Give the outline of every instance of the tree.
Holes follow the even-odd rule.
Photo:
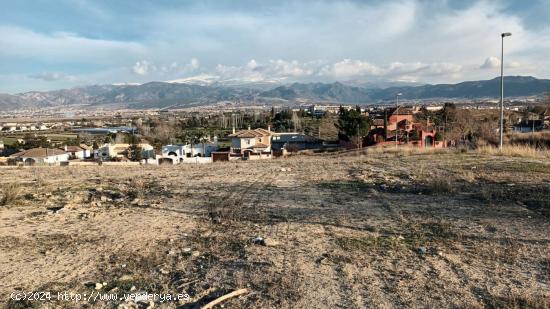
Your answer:
[[[128,150],[128,158],[132,161],[141,161],[143,158],[142,152],[142,148],[137,144],[131,144]]]
[[[361,114],[360,110],[359,108],[348,110],[342,107],[340,109],[338,122],[337,127],[339,130],[339,137],[345,140],[349,141],[355,138],[358,145],[358,147],[362,147],[362,140],[369,132],[371,123],[369,118]]]

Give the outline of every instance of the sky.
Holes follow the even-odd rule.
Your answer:
[[[500,75],[500,32],[511,32],[512,36],[505,39],[505,75],[530,75],[540,78],[550,78],[550,0],[519,1],[419,0],[274,1],[230,0],[195,1],[139,0],[0,0],[0,93],[16,93],[33,90],[49,90],[96,84],[143,83],[151,81],[200,80],[234,83],[355,81],[369,83],[392,81],[427,83],[453,83],[467,80],[490,79]]]

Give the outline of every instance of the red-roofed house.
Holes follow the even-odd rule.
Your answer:
[[[242,130],[229,135],[231,138],[231,153],[239,153],[243,155],[254,154],[258,154],[262,153],[271,152],[271,136],[273,135],[270,129],[266,130],[261,128],[252,130],[250,128],[247,130]]]
[[[387,119],[386,128],[384,128],[384,119],[378,118],[372,122],[370,138],[372,143],[381,145],[388,144],[395,144],[397,133],[397,143],[421,147],[444,147],[445,142],[437,142],[435,137],[436,133],[435,125],[429,119],[424,122],[419,122],[414,119],[414,115],[415,111],[409,108],[398,107],[390,110]],[[384,135],[386,135],[386,140],[384,141]]]

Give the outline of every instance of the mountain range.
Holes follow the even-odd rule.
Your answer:
[[[138,108],[180,108],[212,104],[221,101],[260,102],[267,104],[276,102],[290,104],[295,102],[316,101],[339,103],[372,104],[393,101],[397,93],[402,93],[402,98],[406,100],[441,99],[464,99],[497,98],[500,93],[500,77],[489,80],[463,82],[456,84],[397,86],[381,88],[353,83],[296,83],[277,86],[269,85],[237,85],[231,86],[215,84],[192,84],[193,80],[181,80],[169,82],[152,82],[139,85],[128,84],[120,85],[97,85],[43,92],[35,91],[16,94],[0,94],[0,110],[28,109],[65,106],[85,105],[89,108],[115,104],[121,107]],[[505,96],[513,97],[538,96],[550,91],[550,80],[524,76],[505,76]]]

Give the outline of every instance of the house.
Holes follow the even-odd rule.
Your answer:
[[[400,107],[389,109],[389,112],[384,116],[379,117],[373,120],[368,140],[369,144],[381,145],[388,144],[395,144],[397,139],[397,145],[405,144],[418,147],[434,147],[438,148],[445,147],[445,142],[436,140],[436,131],[435,124],[428,119],[425,121],[415,121],[414,114],[418,111],[413,108],[407,108]]]
[[[218,141],[217,137],[214,137],[213,141],[205,143],[187,144],[185,145],[181,144],[167,145],[162,147],[162,156],[182,157],[210,157],[212,152],[216,151],[218,148]]]
[[[88,146],[84,144],[80,144],[79,146],[67,146],[67,145],[62,148],[59,148],[70,154],[69,155],[70,159],[83,159],[90,158],[92,155],[92,149]]]
[[[271,138],[273,134],[269,126],[267,130],[259,128],[251,130],[249,126],[248,130],[242,130],[229,135],[231,139],[231,153],[238,153],[244,156],[247,156],[252,153],[257,154],[271,152]]]
[[[27,166],[38,165],[59,165],[69,160],[69,154],[64,151],[59,149],[43,148],[35,148],[23,151],[14,154],[9,157],[16,162],[20,162]]]
[[[120,159],[125,158],[131,145],[129,144],[105,144],[94,152],[94,156],[99,159],[103,161],[107,161],[116,158]],[[142,149],[142,156],[144,159],[153,158],[155,157],[155,153],[154,149],[151,145],[142,143],[137,145]]]
[[[271,140],[271,146],[273,151],[277,151],[284,150],[292,152],[303,150],[314,149],[319,149],[323,147],[323,142],[319,139],[313,137],[298,133],[273,133]]]

